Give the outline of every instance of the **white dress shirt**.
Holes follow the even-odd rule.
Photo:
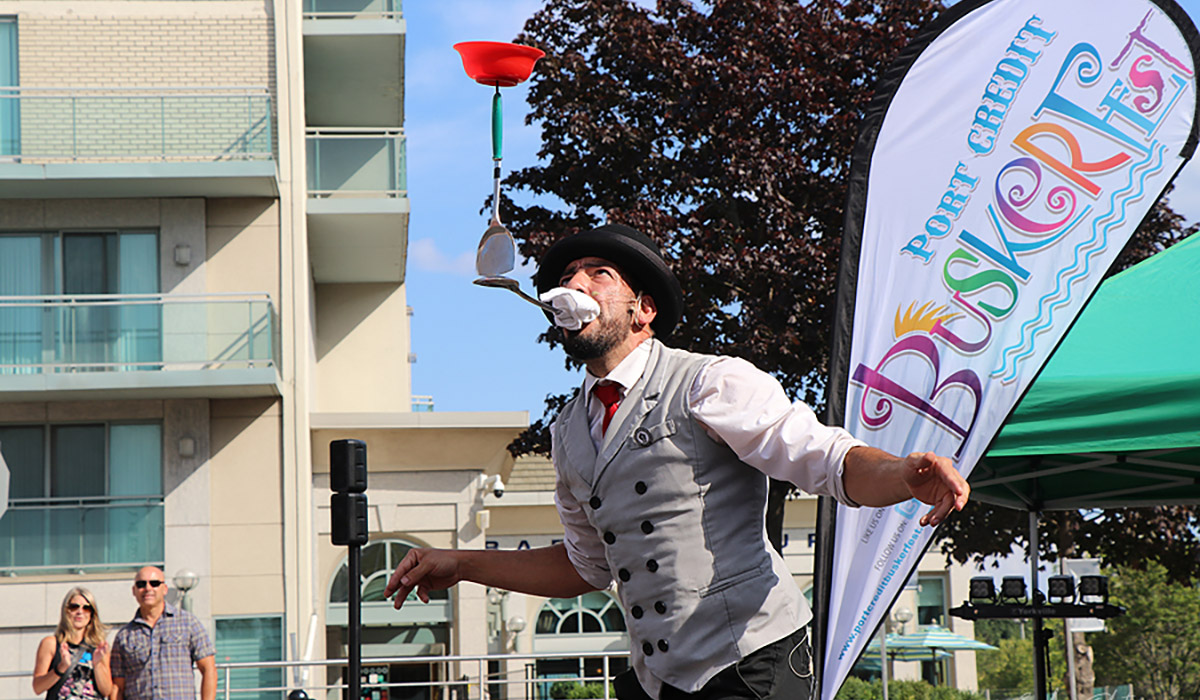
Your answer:
[[[688,410],[713,440],[727,445],[744,462],[771,477],[791,483],[811,494],[828,495],[847,505],[856,505],[845,492],[842,476],[846,453],[853,447],[866,445],[843,429],[825,426],[804,402],[790,402],[778,380],[741,358],[714,357],[697,375],[688,392]],[[582,577],[597,588],[605,588],[613,581],[605,560],[604,545],[571,492],[560,482],[556,488],[555,501],[565,529],[564,545]],[[602,441],[603,404],[591,391],[599,381],[620,385],[622,395],[640,379],[649,361],[651,342],[643,342],[603,379],[587,373],[584,383],[591,437],[598,454]],[[560,465],[559,445],[553,444],[552,459]]]

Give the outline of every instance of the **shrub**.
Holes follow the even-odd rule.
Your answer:
[[[583,683],[578,681],[557,681],[551,687],[549,693],[551,698],[555,700],[588,700],[604,698],[604,687],[602,683],[598,682]],[[616,698],[615,692],[610,683],[609,698]]]
[[[933,686],[924,681],[903,680],[899,681],[889,681],[889,700],[984,700],[984,695],[944,686]],[[883,700],[882,682],[878,680],[868,682],[850,676],[836,695],[836,700]]]

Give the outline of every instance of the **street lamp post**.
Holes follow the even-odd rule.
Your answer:
[[[175,587],[181,591],[180,608],[188,612],[192,612],[192,603],[188,596],[189,591],[193,589],[198,585],[199,577],[195,572],[189,569],[181,569],[173,576],[173,583]]]
[[[883,689],[883,700],[888,700],[888,691],[889,675],[887,648],[887,625],[884,625],[883,635],[881,639],[881,678]],[[899,633],[903,636],[906,623],[912,619],[913,615],[909,609],[905,608],[901,608],[893,612],[891,619],[899,625]]]

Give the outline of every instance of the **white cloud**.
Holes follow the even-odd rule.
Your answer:
[[[430,238],[422,238],[411,243],[409,250],[409,263],[423,271],[470,277],[474,277],[474,252],[470,251],[455,255],[449,255],[439,249],[436,242]]]

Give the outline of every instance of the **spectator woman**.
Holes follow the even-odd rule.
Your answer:
[[[106,640],[106,629],[101,620],[94,596],[84,587],[71,588],[63,600],[59,622],[55,634],[42,639],[37,652],[32,687],[36,694],[46,693],[46,700],[65,700],[69,698],[95,699],[108,697],[113,689],[109,664],[109,646]]]

